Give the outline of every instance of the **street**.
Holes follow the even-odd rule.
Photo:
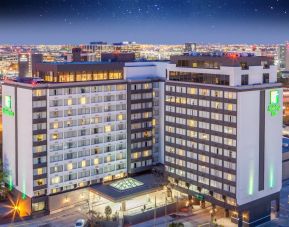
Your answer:
[[[0,225],[2,227],[23,227],[27,226],[32,227],[44,227],[48,226],[59,227],[69,227],[74,226],[75,220],[82,218],[86,218],[85,211],[84,207],[76,207],[68,210],[46,216],[36,219],[10,224]],[[149,227],[153,226],[162,227],[166,227],[167,224],[173,222],[181,222],[185,223],[185,226],[192,227],[206,227],[211,220],[209,212],[210,208],[209,206],[208,208],[195,211],[192,215],[176,219],[175,219],[168,215],[169,216],[159,218],[142,223],[132,226],[135,227]],[[279,218],[271,221],[271,222],[258,226],[261,227],[289,227],[289,205],[288,201],[289,189],[289,180],[284,182],[280,195],[280,209]],[[217,222],[227,227],[236,226],[236,225],[229,223],[228,219],[224,219],[221,211],[217,213]]]

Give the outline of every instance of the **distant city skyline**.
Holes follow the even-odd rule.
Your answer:
[[[111,0],[82,0],[78,1],[56,0],[49,1],[23,0],[6,0],[0,3],[0,28],[1,32],[0,43],[15,44],[72,44],[87,43],[91,41],[98,41],[117,42],[122,40],[135,41],[139,43],[166,44],[178,44],[186,42],[209,43],[282,43],[289,39],[289,0],[242,0],[237,1],[223,0],[144,0],[121,0],[117,1]]]

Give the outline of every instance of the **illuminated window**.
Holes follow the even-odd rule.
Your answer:
[[[122,121],[124,118],[123,114],[119,114],[118,116],[117,114],[117,119],[120,121]]]
[[[40,179],[36,181],[37,186],[45,185],[44,184],[44,179]]]
[[[59,137],[58,133],[54,133],[52,136],[52,139],[55,140],[59,138]]]
[[[80,104],[86,104],[86,97],[81,97],[80,100]]]
[[[34,92],[34,96],[41,96],[45,95],[45,91],[41,90],[34,90],[33,94]]]
[[[104,127],[104,131],[107,132],[111,132],[111,125],[107,125]]]
[[[43,174],[43,169],[42,168],[38,168],[37,171],[38,176],[39,175]]]
[[[32,203],[32,211],[36,211],[34,212],[39,211],[46,209],[45,208],[45,202],[39,202],[37,203]]]
[[[56,129],[59,127],[59,123],[58,122],[54,122],[53,124],[53,128]]]
[[[145,83],[144,85],[144,89],[149,89],[150,87],[148,83]]]
[[[193,62],[192,65],[193,68],[197,68],[198,66],[199,65],[195,62]]]
[[[68,99],[67,101],[67,105],[72,105],[72,99]]]
[[[67,166],[67,170],[69,171],[73,169],[73,164],[72,163],[68,163]]]
[[[156,124],[156,119],[153,119],[152,122],[152,126],[155,126]]]
[[[56,177],[51,178],[51,182],[52,184],[56,184],[60,183],[60,177],[58,176]]]
[[[133,159],[137,159],[139,156],[137,152],[135,153],[133,153],[132,156]]]
[[[94,160],[94,165],[98,165],[99,163],[99,159],[97,158],[95,159]]]
[[[147,151],[143,151],[143,157],[144,157],[150,156],[150,151],[146,150]]]
[[[107,162],[110,162],[111,160],[111,156],[107,156],[106,159]]]
[[[86,167],[86,161],[84,159],[81,163],[81,167],[84,168],[82,167]]]
[[[44,140],[44,136],[45,135],[41,134],[36,136],[36,140],[39,142]]]
[[[233,104],[227,104],[227,110],[232,111],[233,111]]]
[[[192,127],[197,127],[197,121],[193,120],[188,120],[188,125]]]

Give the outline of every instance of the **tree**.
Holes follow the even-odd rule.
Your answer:
[[[88,213],[87,211],[88,219],[88,225],[91,226],[98,226],[96,225],[97,221],[101,220],[100,219],[100,215],[99,212],[97,212],[93,210],[89,209]]]
[[[105,209],[105,214],[108,221],[111,214],[112,214],[112,210],[110,206],[106,206]]]

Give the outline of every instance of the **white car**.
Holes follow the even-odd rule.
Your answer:
[[[86,223],[87,222],[83,219],[78,219],[75,223],[75,227],[84,227]]]

